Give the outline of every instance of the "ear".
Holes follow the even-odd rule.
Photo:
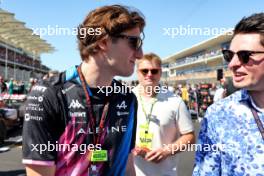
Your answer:
[[[111,41],[111,39],[107,36],[105,37],[104,37],[98,41],[98,47],[101,49],[99,50],[106,51],[107,51],[110,43]]]

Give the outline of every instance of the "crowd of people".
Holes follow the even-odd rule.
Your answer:
[[[191,113],[195,114],[201,117],[203,117],[208,107],[215,102],[216,102],[226,97],[234,92],[235,90],[232,85],[233,84],[229,82],[229,87],[225,78],[220,79],[222,80],[217,81],[214,83],[210,83],[188,84],[180,84],[172,86],[168,86],[169,90],[170,90],[182,98],[186,104]]]
[[[236,90],[233,85],[232,82],[228,81],[230,79],[223,78],[218,81],[217,80],[213,83],[207,83],[205,82],[197,84],[187,84],[189,83],[181,84],[182,83],[176,84],[177,83],[173,84],[172,83],[168,84],[167,82],[161,82],[160,85],[166,87],[167,90],[177,95],[182,98],[191,114],[195,117],[203,117],[208,107],[215,102],[224,98],[231,94]],[[132,89],[138,85],[139,81],[138,80],[128,81],[130,82],[119,80],[121,83],[131,88]]]
[[[11,78],[8,80],[4,80],[2,76],[0,76],[0,94],[8,94],[12,95],[15,94],[28,94],[30,91],[32,87],[37,81],[37,79],[35,78],[30,78],[30,80],[26,83],[22,81],[16,80],[15,80],[12,78]]]
[[[10,49],[7,49],[0,45],[0,58],[5,60],[6,56],[6,51],[7,53],[7,55],[8,61],[17,63],[25,65],[30,66],[37,68],[41,68],[41,65],[40,60],[36,59],[33,59],[33,58],[26,55],[27,54],[22,54],[19,52],[14,51]]]
[[[32,87],[38,82],[38,78],[31,78],[26,82],[19,80],[15,80],[12,78],[8,79],[10,80],[5,80],[0,74],[0,95],[3,94],[7,94],[11,95],[16,94],[28,94],[31,90]],[[55,76],[58,75],[59,72],[55,70],[51,70],[40,79],[46,80],[47,79]]]

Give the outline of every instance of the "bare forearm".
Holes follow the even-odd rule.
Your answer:
[[[56,167],[54,166],[44,166],[30,165],[26,165],[26,170],[27,176],[54,176],[55,174]]]
[[[188,150],[188,148],[192,147],[190,145],[195,143],[195,137],[194,132],[190,132],[192,133],[188,133],[183,135],[174,142],[175,143],[169,144],[164,144],[164,149],[168,151],[167,152],[171,153],[173,155],[180,152]]]

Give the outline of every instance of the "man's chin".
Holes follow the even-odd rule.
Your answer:
[[[153,82],[145,82],[143,85],[146,87],[155,87],[159,85]]]
[[[143,85],[147,86],[151,86],[155,84],[152,82],[144,82]]]
[[[245,82],[239,82],[233,81],[233,83],[234,87],[239,89],[244,88],[250,87],[249,86],[249,84]]]

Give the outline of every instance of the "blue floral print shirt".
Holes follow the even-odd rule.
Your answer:
[[[241,89],[228,97],[217,102],[209,107],[202,122],[196,151],[194,171],[192,176],[264,176],[264,141],[262,137],[250,108],[250,106],[256,109],[257,113],[263,124],[264,122],[264,111],[256,106],[253,101],[247,90]]]

